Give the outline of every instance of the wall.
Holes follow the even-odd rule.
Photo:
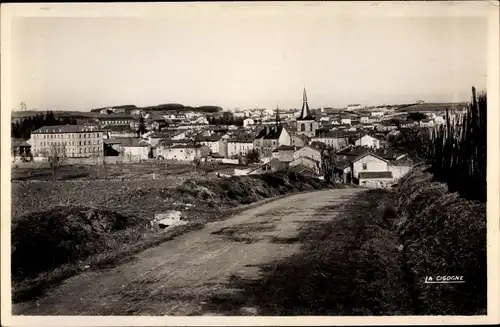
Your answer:
[[[245,155],[252,150],[253,150],[253,142],[229,142],[227,143],[228,147],[228,150],[227,157],[230,157],[234,155],[240,155],[244,156]]]
[[[126,160],[130,158],[135,158],[132,160],[144,160],[148,159],[149,149],[149,147],[121,147],[121,152]]]
[[[372,179],[374,180],[367,179],[363,179],[359,180],[359,185],[364,187],[371,188],[390,188],[391,185],[393,181],[393,179],[384,179],[380,178],[382,179]]]
[[[389,171],[388,163],[371,155],[368,155],[353,163],[353,176],[354,178],[358,178],[358,173],[361,172],[374,172]],[[363,163],[367,163],[367,168],[365,171],[363,168]]]
[[[313,149],[309,147],[305,147],[298,150],[294,153],[294,159],[299,159],[297,158],[306,156],[318,161],[321,163],[321,156],[320,152]]]
[[[187,148],[160,148],[162,149],[157,149],[157,155],[160,155],[164,157],[164,159],[171,160],[192,161],[196,158],[200,158],[200,154],[199,149]]]
[[[279,151],[278,158],[281,161],[293,161],[294,157],[294,153],[293,150],[288,150],[284,151]]]
[[[239,176],[248,175],[248,169],[234,169],[234,176]]]
[[[411,166],[407,165],[396,166],[390,165],[389,167],[389,171],[391,171],[394,179],[398,179],[402,177],[411,170]]]
[[[360,138],[361,139],[356,140],[355,144],[358,146],[366,146],[376,148],[380,148],[380,141],[368,135],[366,135]]]
[[[309,159],[304,157],[301,157],[296,159],[288,164],[292,167],[301,164],[312,169],[317,173],[319,172],[319,166],[318,168],[319,163],[314,162]]]
[[[86,157],[92,154],[103,156],[103,133],[98,131],[86,131],[88,132],[68,133],[32,134],[29,141],[32,145],[31,152],[36,156],[42,156],[43,152],[49,152],[55,147],[60,153],[65,152],[67,157]]]
[[[342,138],[322,137],[316,137],[311,140],[313,142],[315,141],[324,143],[329,146],[330,146],[334,149],[340,149],[348,145],[348,138]]]

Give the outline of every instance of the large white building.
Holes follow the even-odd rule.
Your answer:
[[[103,131],[94,126],[68,125],[57,125],[55,126],[48,126],[42,127],[32,132],[29,142],[31,145],[31,151],[35,157],[47,157],[52,154],[62,155],[68,157],[90,157],[103,156],[104,147],[103,144]]]

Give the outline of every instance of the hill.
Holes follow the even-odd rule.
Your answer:
[[[400,107],[395,111],[416,112],[424,112],[441,111],[445,111],[446,109],[453,110],[457,110],[462,108],[467,104],[462,102],[460,103],[426,103],[416,104],[405,106]]]
[[[95,113],[107,108],[122,109],[127,113],[129,113],[133,110],[138,109],[147,112],[167,112],[171,111],[173,112],[194,111],[206,113],[213,113],[222,111],[222,108],[218,106],[213,106],[209,105],[196,107],[181,105],[183,104],[172,103],[167,104],[163,104],[152,106],[138,107],[134,105],[129,105],[115,106],[102,108],[92,109],[91,112]]]

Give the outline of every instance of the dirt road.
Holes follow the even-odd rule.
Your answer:
[[[13,305],[13,315],[218,315],[217,306],[206,309],[204,304],[215,295],[232,291],[229,287],[229,280],[236,277],[258,279],[260,272],[258,265],[270,264],[298,252],[301,245],[300,240],[296,238],[302,228],[313,222],[331,220],[342,211],[337,205],[344,203],[362,190],[358,189],[337,189],[294,195],[243,212],[229,219],[208,224],[201,230],[191,232],[139,254],[129,262],[108,270],[88,271],[70,278],[35,301]],[[259,314],[259,307],[247,307],[244,302],[237,303],[240,314]]]

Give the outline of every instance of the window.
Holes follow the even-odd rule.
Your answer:
[[[310,129],[312,132],[313,128],[313,123],[310,123]]]
[[[301,131],[305,131],[305,125],[303,122],[301,125]]]
[[[364,163],[362,164],[363,170],[367,170],[367,163]]]
[[[377,140],[373,140],[373,146],[376,147],[377,147]]]

